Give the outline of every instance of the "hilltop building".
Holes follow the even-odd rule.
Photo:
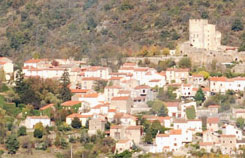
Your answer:
[[[196,48],[200,48],[210,50],[218,50],[221,46],[221,34],[220,32],[216,30],[216,26],[212,24],[208,24],[208,20],[204,19],[190,19],[189,22],[189,40],[191,45]]]

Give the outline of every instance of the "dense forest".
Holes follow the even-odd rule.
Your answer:
[[[222,32],[222,44],[237,46],[241,45],[243,38],[243,27],[245,11],[245,2],[242,0],[195,0],[143,0],[134,1],[128,0],[0,0],[0,55],[14,57],[15,60],[22,61],[31,57],[59,57],[66,58],[72,56],[78,59],[84,57],[88,57],[94,59],[103,57],[108,58],[119,58],[123,55],[130,55],[146,46],[153,46],[166,47],[170,49],[175,48],[177,43],[188,40],[188,20],[191,18],[204,18],[209,19],[209,22],[217,25],[218,29]],[[234,23],[239,29],[233,27]]]

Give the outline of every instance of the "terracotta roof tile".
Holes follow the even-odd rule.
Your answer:
[[[170,130],[170,135],[181,135],[182,134],[182,130],[180,129],[176,130]]]
[[[67,101],[61,104],[63,106],[73,106],[81,103],[81,101]]]
[[[110,100],[116,101],[114,100],[129,100],[131,98],[128,96],[123,96],[119,97],[114,97]]]
[[[207,118],[207,123],[216,124],[219,122],[219,118],[217,117],[209,117],[211,118]]]
[[[50,104],[46,105],[39,109],[42,111],[45,110],[54,106],[54,104]]]

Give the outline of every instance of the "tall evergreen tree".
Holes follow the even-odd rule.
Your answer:
[[[16,74],[15,86],[14,90],[15,88],[15,92],[19,94],[19,95],[23,93],[26,86],[24,80],[24,75],[21,69],[19,69]]]
[[[60,90],[60,94],[59,92],[60,96],[60,100],[61,98],[64,102],[65,101],[71,100],[72,93],[71,92],[68,86],[69,86],[70,82],[69,76],[69,72],[66,70],[65,70],[61,78],[60,79],[60,85],[61,83]]]
[[[202,103],[204,100],[205,102],[205,96],[202,90],[202,88],[199,88],[195,96],[194,97],[195,100]]]

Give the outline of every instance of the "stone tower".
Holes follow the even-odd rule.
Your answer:
[[[216,26],[212,24],[208,24],[208,20],[204,19],[190,19],[189,22],[189,40],[191,45],[196,48],[200,48],[210,50],[217,50],[220,48],[221,44],[221,34],[220,32],[216,30]]]

